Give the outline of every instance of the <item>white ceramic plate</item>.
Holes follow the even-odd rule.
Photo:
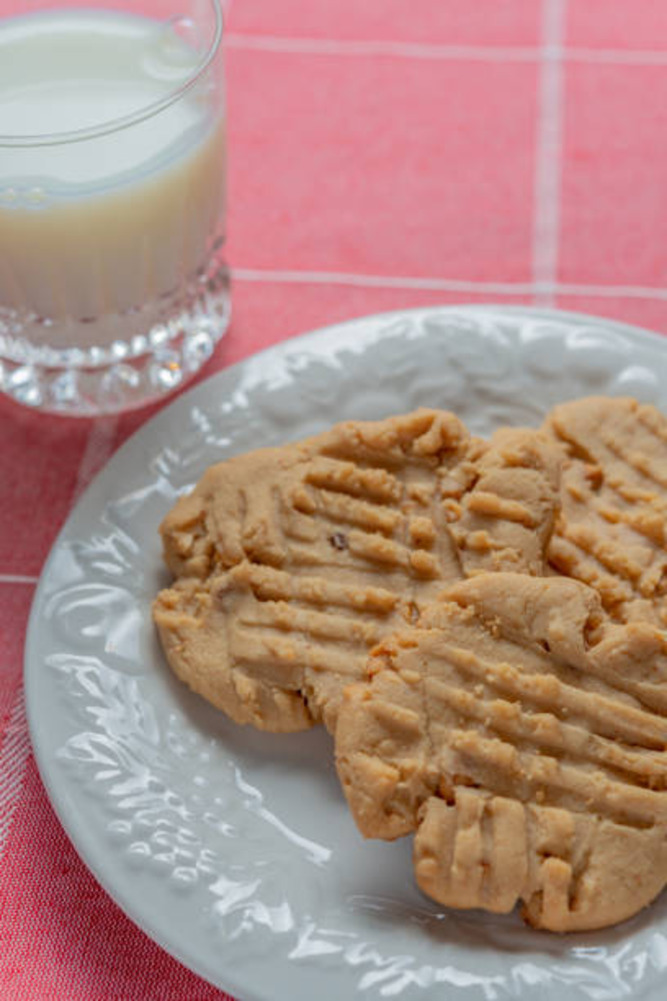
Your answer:
[[[501,424],[536,424],[554,402],[591,393],[629,393],[667,408],[667,342],[644,332],[590,317],[516,309],[459,308],[412,311],[357,320],[283,344],[208,380],[167,407],[120,450],[79,503],[52,551],[37,592],[28,632],[25,673],[30,729],[41,772],[58,815],[86,863],[123,909],[162,946],[198,973],[246,1001],[346,1001],[352,997],[418,999],[577,999],[663,998],[667,963],[667,895],[632,921],[607,932],[563,937],[527,930],[517,917],[446,911],[419,894],[412,880],[409,838],[392,844],[363,842],[347,811],[333,768],[330,738],[320,730],[293,736],[271,736],[236,726],[180,685],[165,668],[151,624],[150,601],[165,581],[156,526],[175,500],[213,462],[250,448],[300,438],[345,418],[375,418],[425,405],[453,409],[475,432],[488,433]]]

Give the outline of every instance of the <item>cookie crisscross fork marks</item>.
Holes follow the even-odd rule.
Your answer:
[[[462,424],[450,413],[434,411],[419,411],[406,417],[377,423],[343,425],[320,438],[317,454],[304,472],[303,482],[290,498],[292,509],[302,513],[310,528],[311,541],[328,541],[337,552],[342,567],[348,565],[356,572],[381,574],[389,587],[406,592],[422,588],[425,580],[455,580],[459,573],[458,557],[446,527],[442,500],[451,493],[460,497],[473,476],[472,455],[480,446],[470,441]],[[321,558],[327,563],[327,545],[321,546]]]
[[[555,570],[587,583],[598,591],[608,614],[620,621],[649,618],[658,624],[667,625],[667,497],[667,420],[657,409],[628,398],[599,398],[585,399],[555,407],[544,428],[562,446],[565,458],[562,480],[562,507],[549,548],[549,559]]]
[[[667,875],[665,839],[667,832],[667,650],[663,632],[648,624],[602,626],[600,601],[594,592],[574,581],[503,574],[479,576],[450,588],[444,599],[429,608],[418,626],[387,640],[372,656],[371,679],[348,690],[336,733],[338,769],[354,814],[364,834],[392,838],[416,830],[415,863],[419,885],[438,900],[453,906],[508,910],[522,897],[532,923],[552,928],[597,927],[633,913],[660,890]],[[637,892],[612,892],[607,884],[610,844],[618,878]],[[654,666],[647,681],[646,662]]]

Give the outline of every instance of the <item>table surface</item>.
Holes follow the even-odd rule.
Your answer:
[[[667,330],[667,259],[664,248],[667,144],[667,8],[662,0],[353,0],[235,0],[226,38],[230,129],[229,256],[234,276],[232,328],[202,377],[292,335],[353,316],[409,306],[471,302],[533,303],[594,313]],[[85,869],[53,814],[38,776],[27,733],[22,685],[23,642],[34,587],[50,547],[77,497],[120,444],[157,409],[92,422],[44,419],[0,399],[0,995],[3,999],[109,1001],[209,1001],[226,998],[163,952],[128,920]],[[0,15],[16,4],[0,0]]]

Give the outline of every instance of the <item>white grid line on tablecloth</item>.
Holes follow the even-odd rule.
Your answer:
[[[0,753],[0,859],[4,852],[11,829],[14,816],[25,780],[30,749],[30,742],[27,725],[23,687],[20,686],[11,710]]]
[[[78,471],[72,501],[72,505],[77,501],[96,473],[100,470],[112,453],[118,425],[119,418],[113,415],[97,419],[90,429]]]
[[[568,62],[597,65],[602,64],[609,65],[647,67],[654,66],[667,66],[667,52],[658,50],[613,50],[565,47],[561,54],[563,61]]]
[[[505,295],[531,295],[535,288],[532,282],[522,283],[482,281],[472,281],[432,277],[388,276],[346,272],[291,269],[232,268],[232,278],[237,281],[246,282],[270,282],[290,284],[324,284],[369,287],[483,293]]]
[[[468,293],[472,294],[529,297],[545,291],[560,295],[586,298],[625,298],[667,301],[667,288],[633,285],[621,285],[583,284],[560,282],[539,285],[532,281],[524,282],[499,282],[479,280],[452,279],[426,276],[379,275],[349,272],[259,268],[232,268],[232,277],[235,281],[253,283],[335,285],[356,287]]]
[[[552,49],[548,46],[511,46],[411,43],[388,40],[353,40],[279,36],[238,32],[231,32],[226,37],[226,44],[229,49],[244,51],[258,51],[293,54],[351,57],[386,57],[423,60],[492,62],[508,63],[512,62],[539,63],[551,59],[568,62],[630,66],[667,66],[667,51],[641,49],[631,50],[569,46]]]
[[[502,62],[537,62],[541,56],[538,48],[526,46],[494,47],[490,46],[411,43],[387,40],[345,40],[287,37],[258,34],[230,33],[225,40],[227,47],[232,49],[283,53],[292,54],[364,57],[383,56],[412,59]]]
[[[0,585],[26,585],[33,586],[38,582],[38,578],[35,576],[0,573]]]
[[[532,269],[533,280],[536,287],[534,298],[538,306],[554,306],[554,286],[557,278],[560,218],[560,193],[562,158],[563,73],[561,61],[557,58],[544,58],[541,65],[539,87],[539,114],[538,118],[535,163]],[[565,32],[567,0],[542,0],[542,39],[544,52],[559,53]]]
[[[0,755],[0,858],[10,833],[16,809],[23,787],[30,748],[23,690],[20,686],[10,717]],[[118,417],[111,416],[97,419],[90,429],[79,467],[72,497],[73,505],[93,477],[111,455],[118,425]],[[37,579],[29,576],[9,574],[0,574],[0,584],[35,584]]]

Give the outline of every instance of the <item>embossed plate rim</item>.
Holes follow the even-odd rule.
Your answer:
[[[162,433],[192,412],[193,406],[216,395],[222,401],[245,373],[267,369],[271,359],[281,362],[293,355],[329,350],[337,335],[351,343],[353,333],[359,330],[364,354],[391,324],[402,321],[417,322],[430,319],[490,320],[494,316],[505,322],[548,321],[565,328],[569,325],[603,328],[620,333],[650,355],[657,353],[667,359],[667,345],[660,334],[604,318],[586,314],[519,306],[463,305],[399,310],[353,319],[287,340],[206,379],[176,399],[143,425],[118,451],[76,504],[54,545],[46,563],[35,594],[28,627],[25,654],[25,685],[29,727],[39,770],[56,813],[84,862],[130,918],[171,954],[206,979],[248,1001],[264,1001],[275,996],[276,982],[251,985],[246,978],[236,978],[233,953],[221,969],[213,955],[193,957],[192,945],[179,940],[174,927],[154,903],[138,899],[119,885],[117,869],[120,861],[99,846],[80,819],[95,809],[93,801],[71,783],[55,756],[49,729],[43,725],[45,708],[58,712],[41,691],[45,670],[39,653],[43,646],[40,628],[51,575],[59,552],[70,539],[76,538],[75,529],[87,510],[105,499],[104,486],[141,456],[142,442],[167,437]],[[419,986],[409,997],[430,997],[430,991]],[[460,996],[472,996],[461,986]],[[368,997],[381,996],[369,989]],[[408,997],[407,988],[401,996]]]

